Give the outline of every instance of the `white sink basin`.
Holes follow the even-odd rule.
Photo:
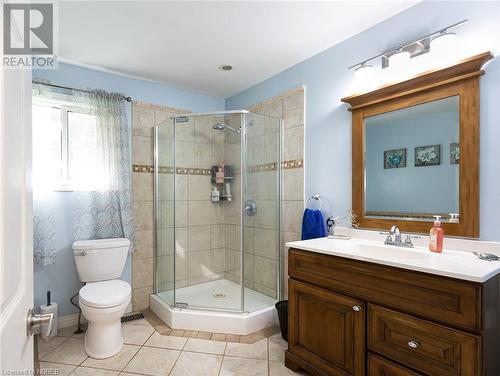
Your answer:
[[[288,247],[364,261],[387,265],[418,271],[472,281],[483,282],[500,272],[500,261],[492,262],[480,260],[470,252],[446,250],[441,253],[432,253],[425,247],[408,248],[384,245],[382,240],[378,242],[372,240],[358,239],[354,238],[350,240],[320,238],[309,240],[286,243]]]

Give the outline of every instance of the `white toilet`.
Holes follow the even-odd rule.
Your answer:
[[[79,241],[73,242],[73,251],[76,267],[80,281],[87,283],[79,290],[79,304],[83,315],[89,322],[85,337],[85,351],[90,357],[100,359],[107,358],[115,355],[122,349],[123,341],[121,322],[121,318],[126,311],[131,299],[131,288],[129,283],[119,279],[123,270],[126,261],[130,243],[129,239],[119,238],[110,239]]]

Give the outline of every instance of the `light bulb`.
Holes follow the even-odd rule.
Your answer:
[[[406,51],[399,51],[389,57],[389,63],[390,81],[400,81],[407,76],[411,75],[411,69],[409,64],[410,62],[410,53]]]
[[[363,63],[359,67],[355,69],[354,74],[356,83],[356,87],[358,91],[363,92],[368,91],[376,86],[376,78],[375,69],[372,65],[368,65]]]
[[[457,49],[456,46],[456,34],[454,33],[445,32],[440,34],[432,39],[430,43],[430,47],[433,60],[436,66],[445,66],[450,64],[456,60]]]

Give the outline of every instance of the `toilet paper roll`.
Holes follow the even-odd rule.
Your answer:
[[[52,337],[57,335],[58,328],[57,324],[58,320],[58,307],[57,303],[53,302],[52,302],[50,306],[46,305],[41,305],[40,308],[40,313],[43,314],[53,314],[52,326],[51,331],[47,336],[42,336],[43,338]],[[42,333],[44,333],[48,324],[42,324]]]

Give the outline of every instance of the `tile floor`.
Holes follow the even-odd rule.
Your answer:
[[[139,375],[162,376],[271,376],[304,375],[306,373],[293,373],[284,366],[284,352],[287,345],[279,333],[252,343],[244,343],[220,341],[160,334],[148,321],[142,319],[123,324],[124,344],[122,351],[112,358],[101,360],[89,358],[84,352],[84,334],[73,335],[74,327],[60,330],[57,337],[53,337],[47,341],[39,340],[38,344],[41,374],[56,374],[60,376],[128,376]]]

